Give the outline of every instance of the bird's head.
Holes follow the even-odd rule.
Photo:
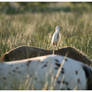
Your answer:
[[[57,25],[55,29],[56,31],[60,31],[61,30],[61,26]]]

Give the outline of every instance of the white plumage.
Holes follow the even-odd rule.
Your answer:
[[[54,49],[56,47],[59,40],[59,35],[60,29],[61,29],[59,25],[57,27],[56,25],[55,31],[52,37],[51,43],[52,43]],[[54,51],[53,49],[53,53],[54,55]]]

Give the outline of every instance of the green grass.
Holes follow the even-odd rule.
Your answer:
[[[78,7],[77,5],[75,6],[71,4],[68,4],[64,3],[63,6],[59,4],[56,3],[56,7],[58,7],[62,10],[58,10],[58,9],[52,12],[51,12],[50,8],[46,10],[40,12],[40,10],[34,13],[30,11],[24,12],[26,13],[13,14],[9,14],[1,13],[0,16],[0,55],[1,55],[7,51],[18,46],[25,45],[38,47],[46,49],[52,49],[51,44],[51,38],[54,31],[56,25],[62,25],[63,29],[62,27],[61,33],[60,31],[61,37],[60,42],[58,48],[61,48],[65,46],[70,46],[74,47],[78,49],[84,53],[90,58],[92,58],[92,21],[92,15],[91,8],[88,6],[84,4],[85,6],[82,7],[81,4]],[[65,10],[68,9],[68,11]],[[55,9],[55,6],[54,7]],[[69,8],[66,8],[67,7]],[[88,8],[85,8],[86,7]]]
[[[12,14],[1,13],[3,11],[0,11],[1,14],[0,15],[0,56],[4,53],[14,48],[22,45],[33,46],[42,48],[47,49],[52,49],[51,44],[51,38],[53,33],[56,26],[57,25],[61,25],[62,27],[60,34],[61,34],[61,38],[59,42],[58,48],[61,48],[65,46],[70,46],[74,47],[78,49],[84,53],[91,59],[92,59],[92,8],[86,4],[78,4],[74,5],[69,3],[63,3],[65,4],[59,3],[55,3],[54,5],[50,3],[50,5],[46,5],[46,7],[43,6],[38,9],[38,8],[35,9],[37,10],[33,13],[31,9],[27,8],[25,8],[25,12]],[[27,84],[19,86],[19,89],[29,89],[26,86],[26,88],[23,86],[27,85]],[[51,4],[53,7],[54,8],[49,7]],[[15,84],[14,89],[16,89],[16,85]],[[47,89],[45,87],[45,85],[43,89]],[[34,8],[33,10],[35,10]]]

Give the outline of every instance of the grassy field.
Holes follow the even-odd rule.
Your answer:
[[[16,10],[13,15],[11,12],[7,13],[7,9],[2,9],[0,6],[0,56],[4,53],[16,47],[24,45],[31,46],[33,46],[46,49],[52,49],[51,43],[51,39],[52,35],[55,30],[56,25],[61,25],[62,27],[60,34],[61,34],[61,38],[58,45],[58,48],[61,48],[65,46],[70,46],[74,47],[78,49],[84,53],[91,59],[92,59],[92,8],[89,4],[81,3],[76,4],[66,3],[49,3],[51,4],[46,4],[46,6],[33,7],[29,8],[27,7],[23,10],[21,9],[17,14]],[[19,89],[28,89],[23,87]],[[20,11],[22,10],[22,12]],[[16,89],[15,87],[14,89]]]
[[[89,5],[85,4],[79,4],[61,3],[50,4],[49,5],[43,6],[39,8],[34,9],[34,11],[33,13],[31,9],[25,9],[25,12],[16,14],[11,14],[1,13],[0,16],[0,55],[1,55],[7,51],[16,47],[23,45],[33,46],[48,49],[52,49],[51,44],[51,38],[54,31],[56,25],[61,25],[62,27],[60,34],[61,34],[61,38],[59,43],[58,48],[61,48],[65,46],[70,46],[74,47],[78,49],[84,53],[90,58],[92,58],[92,19],[92,13],[91,9],[92,9]]]

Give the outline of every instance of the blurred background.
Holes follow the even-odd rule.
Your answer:
[[[70,46],[74,47],[78,49],[84,53],[88,55],[89,58],[92,58],[92,3],[82,2],[75,2],[77,3],[71,2],[65,2],[67,3],[61,2],[38,2],[0,2],[0,56],[7,51],[8,51],[14,48],[22,45],[33,46],[46,49],[52,49],[51,43],[51,39],[52,35],[55,30],[56,25],[62,25],[62,28],[60,34],[61,34],[61,38],[59,42],[58,48],[61,48],[65,46]]]
[[[65,2],[67,3],[61,2],[0,2],[0,13],[11,14],[16,14],[30,12],[34,13],[41,12],[56,12],[57,10],[57,12],[61,11],[68,12],[73,11],[77,12],[90,11],[92,7],[91,3],[83,2]]]
[[[68,12],[72,11],[79,12],[83,12],[83,10],[86,11],[90,11],[92,7],[91,3],[92,4],[91,2],[86,3],[88,2],[65,2],[67,3],[61,2],[0,2],[0,13],[11,14],[16,14],[30,12],[34,13],[41,12],[53,12],[57,11],[57,12],[61,11]]]

